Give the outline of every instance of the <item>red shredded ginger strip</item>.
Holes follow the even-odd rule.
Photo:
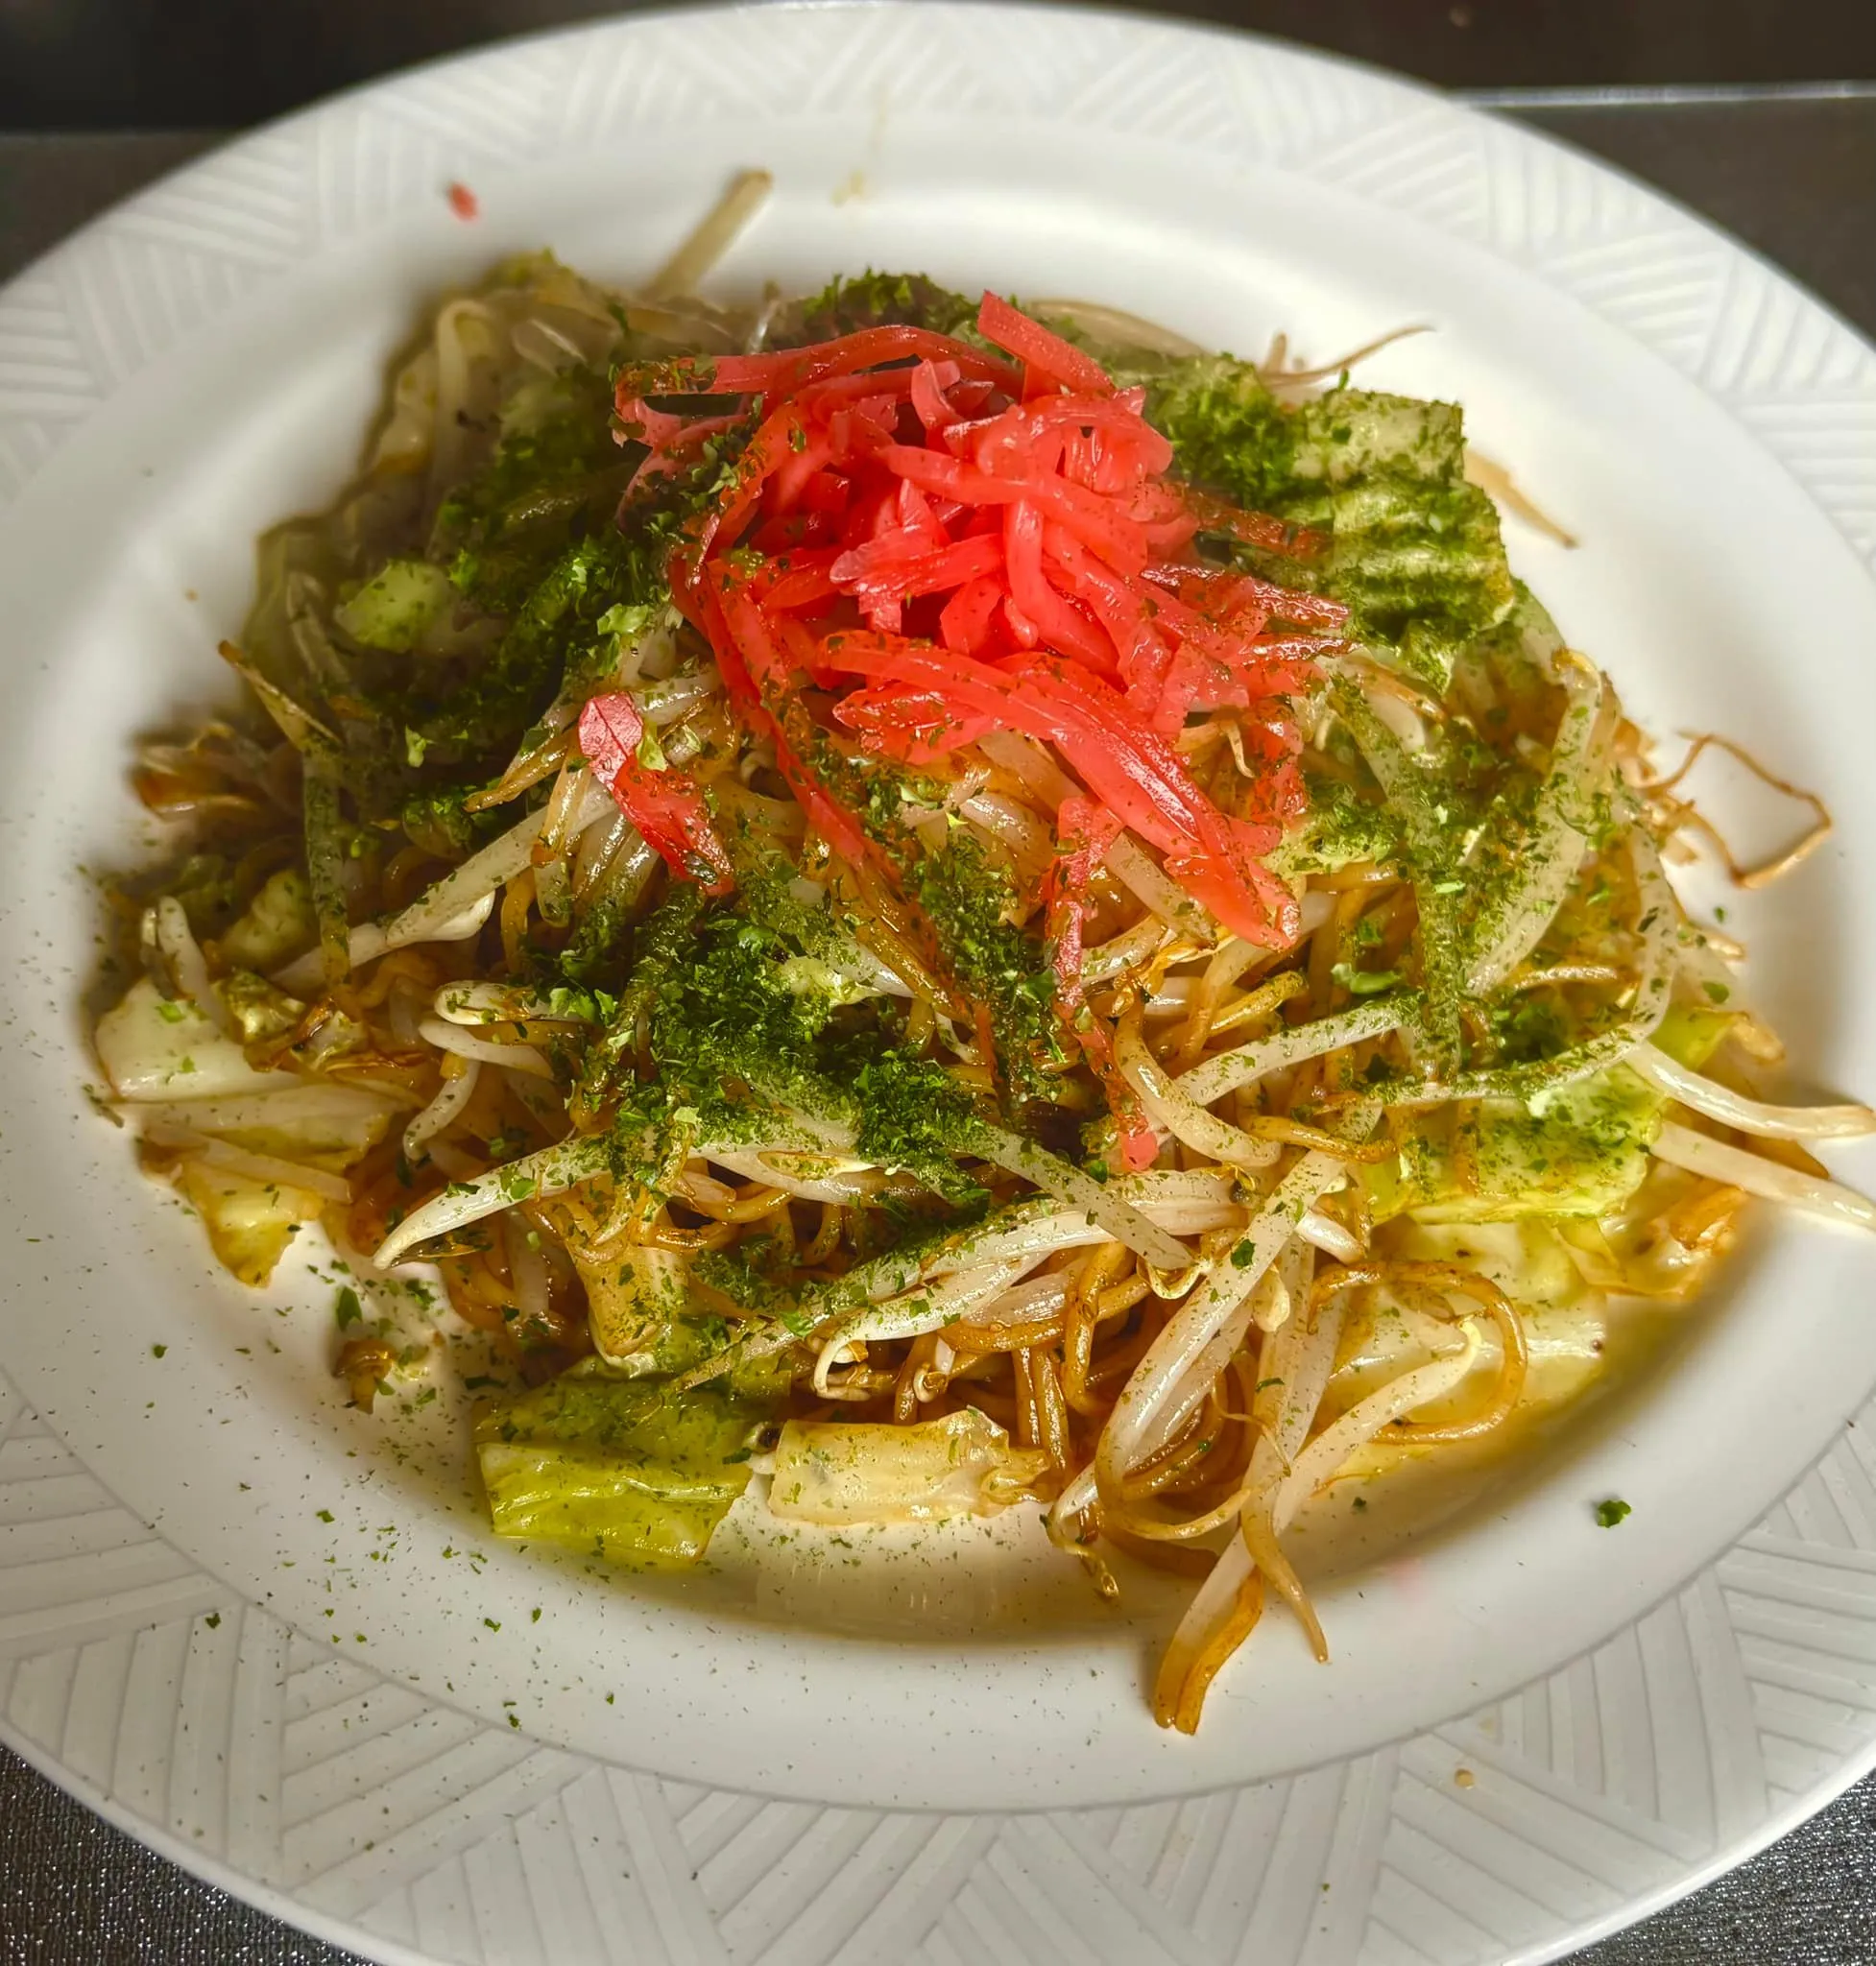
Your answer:
[[[1064,801],[1057,816],[1057,853],[1045,883],[1046,931],[1051,966],[1056,977],[1056,1010],[1102,1087],[1116,1128],[1122,1165],[1136,1173],[1152,1165],[1160,1144],[1135,1091],[1118,1067],[1108,1028],[1086,1012],[1082,972],[1084,954],[1083,936],[1090,883],[1123,827],[1117,815],[1078,795]]]
[[[1346,612],[1337,603],[1198,562],[1191,543],[1201,528],[1301,557],[1323,543],[1267,515],[1242,513],[1169,478],[1171,444],[1144,420],[1142,391],[1121,391],[1090,355],[996,295],[984,295],[976,326],[997,352],[922,328],[882,325],[807,348],[760,355],[681,359],[621,372],[617,415],[650,448],[640,477],[674,468],[731,420],[721,413],[683,418],[652,407],[656,396],[729,396],[758,404],[759,423],[679,569],[680,604],[712,643],[737,713],[776,746],[780,766],[828,844],[850,860],[868,852],[864,832],[808,764],[828,727],[802,692],[828,692],[834,724],[872,753],[922,767],[998,728],[1047,743],[1089,794],[1063,822],[1064,864],[1049,876],[1048,922],[1061,1006],[1078,1039],[1080,928],[1089,878],[1123,828],[1160,852],[1168,875],[1231,931],[1264,946],[1287,946],[1298,933],[1296,901],[1263,861],[1305,803],[1289,701],[1313,680],[1312,657],[1333,646]],[[1196,785],[1172,741],[1191,713],[1227,705],[1245,710],[1243,755],[1255,772],[1239,815],[1223,811]],[[1129,1165],[1150,1136],[1115,1107]],[[1105,1083],[1119,1075],[1091,1055]]]
[[[649,763],[640,755],[646,731],[637,704],[629,694],[613,693],[589,699],[578,723],[579,745],[596,779],[604,784],[651,848],[683,876],[697,881],[712,896],[729,893],[734,884],[732,864],[712,822],[701,789],[687,774],[662,763]]]

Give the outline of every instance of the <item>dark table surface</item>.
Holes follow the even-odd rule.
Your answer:
[[[1745,0],[1191,0],[1173,11],[1258,27],[1423,75],[1596,153],[1663,188],[1779,261],[1865,332],[1876,338],[1876,0],[1798,6]],[[249,7],[171,0],[0,0],[0,280],[96,211],[238,128],[372,73],[511,32],[611,12],[574,0],[277,0]],[[345,1966],[347,1955],[298,1934],[197,1882],[111,1830],[0,1749],[0,1966]],[[1577,1956],[1582,1966],[1855,1966],[1876,1958],[1876,1776],[1779,1844],[1681,1905]]]

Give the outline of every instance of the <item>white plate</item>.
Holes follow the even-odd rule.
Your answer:
[[[1840,836],[1785,888],[1742,909],[1758,995],[1792,1038],[1799,1076],[1870,1091],[1876,1065],[1876,909],[1852,865],[1874,866],[1876,357],[1816,305],[1732,244],[1599,166],[1398,83],[1262,42],[1063,10],[836,6],[643,17],[477,55],[342,99],[200,162],[90,228],[0,295],[5,726],[0,731],[0,1159],[9,1298],[0,1403],[0,1680],[9,1739],[115,1819],[241,1894],[382,1959],[462,1960],[1046,1958],[1492,1961],[1551,1954],[1688,1887],[1790,1825],[1876,1759],[1876,1496],[1851,1419],[1876,1380],[1868,1246],[1768,1221],[1665,1360],[1479,1511],[1323,1590],[1335,1664],[1322,1671],[1276,1618],[1215,1693],[1195,1743],[1157,1732],[1142,1699],[1155,1608],[1111,1620],[1039,1553],[1033,1526],[926,1542],[854,1570],[754,1540],[700,1584],[608,1582],[489,1539],[463,1486],[460,1420],[438,1405],[391,1427],[345,1409],[328,1375],[332,1284],[301,1276],[254,1300],[211,1268],[195,1224],[132,1172],[126,1142],[85,1107],[79,997],[95,965],[96,902],[74,867],[121,863],[140,830],[121,780],[131,737],[222,690],[212,644],[240,622],[259,527],[328,495],[350,463],[387,359],[439,288],[543,240],[601,276],[647,269],[740,164],[773,168],[779,196],[719,276],[726,289],[908,263],[958,284],[1092,295],[1249,350],[1278,328],[1323,355],[1410,319],[1439,326],[1374,364],[1376,383],[1463,398],[1474,438],[1587,539],[1578,555],[1516,532],[1513,559],[1649,725],[1727,727],[1835,802]],[[1596,1528],[1589,1505],[1611,1494],[1635,1504],[1619,1534]],[[467,225],[444,200],[454,179],[481,200]]]

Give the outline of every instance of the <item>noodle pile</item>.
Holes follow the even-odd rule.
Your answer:
[[[1648,760],[1609,683],[1508,579],[1493,513],[1442,406],[1359,395],[1331,370],[1229,364],[1110,311],[1054,304],[1020,383],[967,304],[920,280],[841,282],[818,300],[727,312],[687,297],[764,189],[752,178],[642,296],[620,299],[541,258],[446,304],[402,369],[363,476],[333,511],[266,537],[254,616],[228,656],[270,718],[146,748],[135,779],[145,804],[189,828],[189,856],[129,897],[140,978],[97,1030],[98,1050],[149,1168],[179,1182],[235,1275],[258,1283],[305,1221],[363,1263],[433,1266],[453,1316],[489,1338],[515,1382],[477,1427],[496,1524],[646,1560],[694,1557],[754,1467],[776,1513],[816,1522],[932,1520],[1038,1501],[1051,1539],[1112,1593],[1117,1552],[1194,1579],[1153,1694],[1160,1723],[1191,1732],[1212,1681],[1275,1599],[1329,1652],[1284,1538],[1299,1509],[1339,1476],[1508,1432],[1535,1399],[1534,1305],[1691,1296],[1730,1243],[1748,1195],[1869,1230],[1876,1208],[1826,1177],[1805,1143],[1876,1131],[1867,1108],[1772,1106],[1749,1089],[1777,1042],[1739,1005],[1727,942],[1689,922],[1662,868],[1707,821]],[[848,392],[909,387],[928,428],[1044,400],[1038,363],[1098,375],[1165,430],[1186,538],[1164,549],[1187,594],[1251,580],[1274,627],[1240,631],[1266,683],[1196,694],[1166,716],[1167,771],[1253,859],[1204,867],[1101,794],[1101,762],[1010,714],[865,725],[839,636],[936,651],[938,599],[861,597],[771,696],[703,594],[713,529],[734,506],[784,372],[734,365],[897,324],[964,355],[887,354]],[[361,1406],[427,1366],[425,1343],[362,1317],[336,1367]],[[594,1518],[592,1468],[621,1448],[676,1472],[661,1515]],[[588,1488],[518,1527],[502,1514],[516,1456],[551,1473],[577,1446]],[[937,554],[989,537],[926,466]],[[1052,646],[1066,661],[1118,575],[1093,562]],[[1063,396],[1090,486],[1101,480],[1098,416]],[[718,548],[789,571],[774,539],[730,528]],[[993,646],[982,659],[1019,694],[1037,671]],[[1271,823],[1274,772],[1296,795]]]

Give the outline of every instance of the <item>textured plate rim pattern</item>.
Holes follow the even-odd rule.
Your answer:
[[[927,1962],[972,1956],[1141,1962],[1491,1962],[1551,1958],[1679,1896],[1785,1832],[1876,1762],[1876,1444],[1873,1402],[1762,1522],[1663,1604],[1557,1672],[1417,1738],[1285,1780],[1159,1805],[1021,1814],[925,1814],[788,1803],[671,1781],[532,1742],[327,1653],[195,1567],[109,1492],[0,1378],[0,1738],[121,1826],[261,1907],[384,1961]],[[1796,478],[1867,568],[1876,567],[1876,354],[1782,275],[1668,202],[1563,148],[1383,76],[1250,38],[1104,15],[1099,30],[1152,84],[1126,91],[1088,72],[1023,105],[1035,121],[1092,118],[1335,186],[1485,251],[1551,285],[1693,381]],[[669,17],[641,16],[479,53],[358,92],[223,149],[107,215],[0,290],[0,506],[19,493],[65,437],[202,320],[308,252],[363,235],[453,176],[584,154],[661,88],[668,114],[701,84]],[[844,58],[798,111],[865,101],[885,73],[903,108],[943,97],[984,15],[958,6],[756,10],[736,23],[757,86],[759,49],[837,15]],[[998,8],[999,32],[1039,56],[1065,49],[1089,19],[1064,11]]]

